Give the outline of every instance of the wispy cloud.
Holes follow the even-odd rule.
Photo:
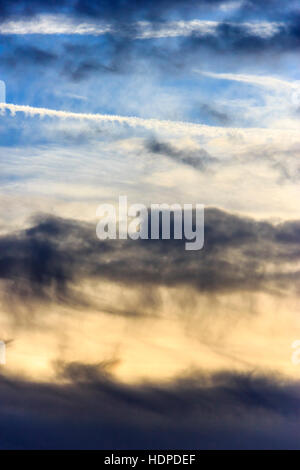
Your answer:
[[[216,73],[204,71],[197,70],[197,72],[205,76],[210,77],[216,79],[232,81],[240,82],[270,88],[277,89],[300,90],[300,80],[294,81],[285,80],[278,78],[269,76],[261,75],[244,74],[222,73]]]
[[[248,136],[261,134],[265,137],[274,137],[278,136],[279,131],[297,140],[298,134],[297,130],[291,129],[281,129],[247,128],[231,128],[217,127],[187,122],[165,120],[153,119],[145,119],[138,117],[133,117],[113,115],[85,113],[78,113],[67,111],[58,110],[5,103],[0,103],[0,111],[8,110],[13,115],[19,112],[23,113],[28,116],[50,117],[54,117],[62,119],[73,119],[103,122],[114,122],[120,124],[126,124],[133,127],[143,127],[150,130],[165,130],[169,132],[176,132],[185,133],[191,135],[223,136],[238,132]]]
[[[41,15],[35,18],[20,19],[14,20],[8,19],[0,24],[0,34],[7,35],[28,35],[32,34],[53,35],[65,34],[68,35],[88,35],[99,36],[107,33],[114,34],[124,34],[139,39],[161,38],[194,35],[201,36],[218,34],[218,28],[222,23],[217,21],[201,20],[197,19],[186,21],[182,20],[178,21],[157,22],[141,21],[125,24],[121,24],[117,26],[99,21],[84,21],[63,15]],[[253,35],[263,38],[269,38],[279,32],[283,24],[279,22],[264,22],[251,22],[239,23],[240,28],[244,29],[245,34]],[[235,27],[238,23],[230,22],[229,25]]]

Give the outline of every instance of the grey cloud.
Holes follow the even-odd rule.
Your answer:
[[[205,103],[204,103],[199,106],[199,110],[201,114],[202,115],[203,115],[213,122],[214,125],[229,125],[232,121],[231,117],[226,113],[223,111],[218,110],[214,107]]]
[[[61,1],[55,0],[48,2],[41,0],[32,0],[28,2],[24,0],[19,1],[15,0],[1,0],[0,5],[0,18],[19,15],[26,16],[31,16],[42,13],[58,13],[63,11],[84,18],[95,17],[120,23],[130,20],[155,19],[159,20],[164,19],[169,13],[178,14],[184,17],[189,17],[191,11],[195,11],[199,13],[217,8],[221,5],[232,4],[231,0],[162,0],[158,1],[148,0],[125,1],[119,0],[65,0]],[[268,0],[263,4],[258,0],[244,0],[233,14],[237,17],[241,15],[254,18],[259,15],[268,18],[281,18],[294,9],[292,2],[289,9],[278,0]]]
[[[1,60],[3,64],[10,66],[17,67],[22,67],[30,65],[40,66],[45,67],[46,65],[50,65],[57,60],[57,54],[51,51],[49,51],[33,45],[20,46],[16,45],[18,46],[13,47],[11,52],[4,53]]]
[[[213,165],[219,160],[211,156],[208,152],[203,149],[199,149],[198,151],[189,151],[179,150],[175,148],[170,144],[165,142],[161,142],[153,138],[150,140],[146,141],[146,150],[154,154],[158,154],[166,156],[177,162],[185,164],[191,166],[196,169],[204,171],[208,170]]]
[[[268,448],[272,449],[299,448],[298,435],[300,406],[298,384],[264,376],[228,374],[224,373],[209,377],[197,372],[164,385],[150,383],[142,385],[125,385],[117,382],[109,374],[106,364],[90,365],[72,363],[59,365],[59,375],[68,380],[67,384],[43,384],[11,378],[0,377],[0,413],[1,449],[8,449],[176,449],[227,449]]]
[[[262,291],[271,289],[275,293],[282,294],[292,288],[299,290],[297,263],[300,257],[299,240],[300,222],[287,222],[275,226],[267,222],[258,222],[249,218],[240,217],[215,209],[207,209],[205,216],[205,245],[202,250],[193,252],[184,251],[184,240],[120,240],[100,241],[96,238],[95,225],[52,217],[39,219],[32,228],[15,234],[0,237],[0,279],[7,281],[7,292],[11,299],[18,298],[29,302],[33,299],[51,301],[93,304],[93,299],[77,299],[73,288],[83,280],[93,279],[104,280],[133,286],[138,289],[146,286],[188,286],[199,292],[216,294],[226,291]]]

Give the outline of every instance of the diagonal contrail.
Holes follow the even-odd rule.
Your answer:
[[[7,110],[13,115],[19,112],[23,113],[28,116],[51,117],[56,117],[62,119],[70,119],[85,120],[97,122],[114,122],[120,124],[125,124],[134,127],[143,127],[150,130],[164,130],[168,132],[179,132],[188,135],[205,135],[215,137],[221,137],[225,135],[232,135],[237,132],[248,136],[260,134],[265,136],[277,138],[279,133],[284,133],[285,136],[289,136],[297,137],[298,133],[297,129],[243,128],[218,127],[188,122],[153,119],[146,119],[138,117],[131,117],[115,115],[84,113],[78,113],[66,111],[22,105],[18,105],[6,103],[0,103],[0,112]]]
[[[163,128],[169,131],[172,130],[177,131],[194,133],[199,134],[211,130],[210,126],[185,122],[154,119],[147,119],[136,117],[131,117],[115,115],[98,114],[90,113],[80,113],[29,106],[4,103],[0,103],[0,112],[7,110],[11,112],[14,116],[17,112],[21,112],[29,116],[50,117],[56,117],[62,119],[69,119],[86,120],[100,122],[115,122],[121,124],[126,124],[132,127],[143,127],[149,129]]]

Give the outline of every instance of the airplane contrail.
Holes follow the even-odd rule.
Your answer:
[[[195,69],[194,71],[202,75],[217,79],[232,81],[242,82],[265,87],[277,89],[298,90],[300,86],[300,81],[289,81],[281,79],[275,77],[246,74],[222,73],[216,73],[205,71]]]
[[[20,105],[5,103],[0,103],[0,111],[9,110],[14,115],[18,112],[22,112],[29,116],[52,117],[57,117],[63,119],[73,119],[94,121],[103,122],[115,122],[121,124],[126,124],[133,127],[141,126],[148,129],[163,128],[167,130],[173,130],[186,132],[188,130],[193,133],[202,133],[206,130],[209,131],[210,127],[205,125],[187,122],[152,119],[153,118],[147,119],[136,117],[88,113],[79,113],[60,110],[56,110],[47,108],[34,107],[25,105]]]
[[[153,119],[153,118],[146,119],[138,117],[133,117],[114,115],[87,113],[79,113],[52,109],[5,103],[0,103],[0,113],[6,110],[10,111],[12,115],[21,112],[28,116],[51,117],[56,117],[62,119],[70,119],[87,120],[97,122],[115,122],[119,124],[126,124],[132,127],[143,127],[150,130],[165,130],[169,132],[178,132],[193,135],[206,135],[215,137],[219,137],[237,132],[249,135],[258,133],[278,138],[278,131],[288,134],[298,136],[298,129],[242,128],[236,128],[209,126],[207,125],[188,122]]]

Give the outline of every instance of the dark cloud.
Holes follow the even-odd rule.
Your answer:
[[[292,22],[281,25],[275,33],[269,36],[264,36],[255,34],[246,28],[241,24],[235,24],[227,22],[219,24],[215,35],[200,36],[197,32],[193,33],[188,37],[183,39],[181,43],[181,52],[190,56],[194,54],[209,51],[228,56],[233,53],[247,57],[248,54],[253,60],[253,54],[261,56],[266,53],[282,53],[287,51],[298,50],[300,46],[299,26],[300,24],[299,17],[295,17]]]
[[[104,74],[128,73],[133,57],[135,47],[133,39],[129,37],[117,37],[108,35],[104,38],[92,40],[91,43],[74,45],[74,44],[58,40],[50,44],[41,40],[41,46],[36,46],[36,41],[31,38],[27,38],[26,44],[20,44],[19,38],[13,39],[6,43],[6,37],[1,44],[5,46],[1,54],[1,62],[8,74],[17,70],[23,74],[34,73],[37,67],[40,73],[53,75],[53,71],[58,76],[62,76],[74,82],[79,82],[92,76]]]
[[[228,157],[225,159],[218,159],[209,154],[206,150],[199,147],[197,150],[178,149],[168,142],[159,141],[155,138],[145,141],[145,151],[168,157],[178,163],[186,164],[207,174],[212,173],[216,174],[222,168],[228,168],[228,170],[242,166],[250,160],[258,164],[265,163],[267,168],[271,171],[275,171],[278,175],[277,180],[277,184],[298,183],[300,175],[299,156],[299,145],[293,145],[290,149],[279,151],[275,148],[268,146],[262,149],[252,149],[251,153],[240,156]]]
[[[222,4],[222,0],[190,0],[186,1],[182,0],[164,0],[160,1],[144,0],[125,1],[119,0],[107,1],[77,0],[74,6],[74,10],[77,14],[110,19],[112,21],[128,20],[129,19],[161,19],[166,13],[173,12],[179,12],[183,15],[188,15],[189,11],[193,9],[199,10],[202,7],[208,8]]]
[[[69,285],[72,281],[74,276],[73,272],[76,263],[75,254],[77,243],[81,244],[84,239],[84,227],[76,224],[72,226],[69,221],[66,226],[63,221],[52,219],[43,220],[39,225],[17,235],[2,237],[0,242],[2,255],[0,257],[0,279],[6,279],[9,283],[8,292],[22,297],[25,302],[35,298],[63,300],[67,294]],[[64,251],[62,245],[66,234],[71,243],[68,250]],[[67,235],[67,225],[72,231]]]
[[[144,19],[153,20],[163,20],[168,14],[177,15],[184,17],[189,17],[193,12],[201,13],[209,11],[227,3],[232,3],[231,0],[130,0],[53,0],[45,2],[44,0],[32,0],[28,1],[22,0],[1,0],[0,5],[0,19],[8,16],[25,15],[30,16],[41,13],[59,13],[63,12],[84,17],[100,18],[106,20],[121,22],[131,20],[140,20]],[[288,11],[296,8],[292,3],[288,7],[278,0],[268,0],[263,3],[259,0],[244,0],[234,13],[235,16],[241,16],[255,17],[263,15],[263,17],[282,18],[282,15]]]
[[[167,18],[168,14],[178,15],[182,18],[201,13],[206,13],[220,6],[232,3],[230,0],[166,0],[159,1],[147,0],[129,0],[125,1],[121,0],[76,0],[70,10],[79,16],[96,17],[119,22],[131,20],[156,20],[161,21]],[[292,12],[295,14],[295,5],[291,4],[290,8],[278,0],[268,0],[262,4],[261,0],[246,0],[231,14],[237,18],[245,17],[254,18],[260,17],[284,20],[286,17],[291,18]]]
[[[93,299],[78,299],[74,293],[73,287],[88,279],[106,280],[132,286],[137,289],[147,286],[188,286],[199,292],[216,294],[226,291],[266,291],[270,290],[274,293],[282,294],[292,288],[299,290],[299,275],[296,265],[300,257],[299,241],[300,223],[296,221],[276,225],[236,216],[214,209],[207,209],[205,215],[205,247],[199,251],[185,251],[184,240],[117,240],[101,241],[96,238],[95,225],[51,217],[42,219],[30,229],[0,238],[0,279],[5,280],[10,301],[15,298],[30,303],[32,299],[79,303],[93,303]]]
[[[78,82],[82,80],[93,73],[98,72],[96,73],[107,72],[112,72],[112,69],[105,66],[99,63],[90,61],[81,61],[83,62],[73,64],[67,61],[64,67],[64,74],[71,78],[73,82]]]
[[[200,59],[207,61],[207,54],[215,53],[220,58],[238,55],[246,59],[253,60],[253,56],[270,58],[270,54],[276,54],[300,49],[300,18],[298,13],[291,14],[288,8],[282,6],[282,2],[272,0],[261,6],[261,2],[250,0],[243,5],[238,16],[236,12],[218,25],[216,34],[199,35],[196,30],[188,37],[168,38],[157,40],[135,40],[137,31],[134,22],[138,20],[150,20],[154,30],[163,26],[164,22],[169,19],[168,14],[172,13],[172,18],[183,19],[191,14],[194,19],[198,8],[206,9],[225,3],[220,0],[211,1],[205,0],[200,1],[166,0],[156,2],[145,0],[126,1],[116,0],[95,1],[85,0],[58,2],[43,2],[38,0],[29,2],[5,1],[0,4],[3,19],[10,14],[15,17],[43,12],[62,13],[72,16],[99,18],[114,24],[115,34],[107,34],[100,38],[84,39],[85,43],[60,47],[58,36],[53,44],[38,48],[35,38],[33,44],[11,46],[11,50],[2,52],[2,64],[23,66],[24,68],[30,64],[52,69],[55,63],[58,74],[62,73],[75,82],[100,73],[128,73],[135,69],[134,64],[142,67],[145,61],[160,70],[180,74],[187,67],[192,66]],[[257,19],[262,20],[264,14],[277,12],[281,24],[273,35],[264,37],[252,32],[241,24],[247,20],[247,10],[251,16],[257,14]],[[225,123],[228,117],[207,107],[203,110],[215,119]],[[287,17],[282,17],[285,11]],[[87,46],[89,40],[93,43]]]
[[[299,448],[299,387],[297,383],[289,383],[262,376],[223,373],[209,378],[199,373],[181,378],[166,385],[151,384],[130,386],[118,383],[107,373],[107,364],[89,365],[73,364],[60,364],[58,368],[59,376],[69,381],[66,385],[44,384],[0,377],[0,430],[2,437],[0,447],[4,449],[200,449],[227,449],[268,448],[272,449]]]
[[[228,114],[223,111],[218,110],[216,109],[212,106],[205,103],[199,105],[198,112],[200,112],[201,117],[203,115],[205,119],[207,119],[212,122],[213,125],[224,125],[224,126],[228,125],[232,123],[232,119],[231,118]]]
[[[65,44],[65,39],[57,35],[54,43],[45,42],[44,47],[36,46],[36,39],[26,39],[26,44],[19,44],[18,38],[10,39],[1,54],[1,62],[4,67],[19,67],[24,73],[29,66],[38,67],[45,72],[61,74],[76,82],[101,74],[116,73],[131,73],[137,70],[148,72],[150,66],[159,71],[179,75],[194,67],[195,63],[200,61],[208,63],[214,62],[214,57],[223,60],[234,59],[237,55],[245,61],[253,61],[254,55],[256,60],[263,58],[270,61],[273,54],[277,56],[284,53],[299,50],[300,44],[300,20],[299,15],[295,15],[279,26],[277,32],[269,36],[262,36],[251,31],[238,22],[231,20],[219,23],[215,34],[201,35],[195,30],[187,37],[141,40],[136,40],[136,27],[125,22],[131,18],[118,19],[118,15],[122,16],[122,10],[104,3],[87,2],[86,12],[99,8],[114,12],[112,19],[119,21],[115,28],[115,33],[107,34],[97,38],[86,37],[76,44]],[[209,106],[203,105],[202,112],[218,123],[226,125],[228,121],[226,114],[214,110]],[[163,26],[162,19],[158,22],[153,18],[153,29]],[[141,5],[132,6],[133,10],[138,12]],[[80,12],[84,7],[78,7]],[[8,39],[5,35],[5,44]]]
[[[27,45],[23,46],[18,46],[14,47],[8,52],[3,54],[1,61],[10,67],[19,67],[23,68],[29,65],[39,66],[44,67],[53,64],[57,59],[57,54],[51,51],[45,50],[33,45]]]
[[[217,6],[224,2],[224,0],[163,0],[159,1],[155,0],[66,0],[59,1],[53,0],[46,2],[43,0],[30,0],[30,2],[23,0],[19,1],[15,0],[1,0],[0,5],[0,18],[18,15],[26,15],[30,16],[40,13],[52,13],[63,12],[84,17],[97,17],[105,20],[116,21],[126,21],[130,19],[159,19],[166,14],[170,12],[188,15],[191,9],[195,9],[208,8]]]
[[[178,150],[168,143],[158,141],[153,138],[146,142],[146,150],[152,153],[166,156],[177,162],[185,164],[191,166],[196,169],[206,171],[219,160],[211,156],[208,152],[203,149],[199,149],[198,151],[190,151]]]
[[[122,73],[128,72],[132,60],[133,44],[133,40],[129,37],[121,37],[110,35],[106,35],[105,37],[95,41],[91,44],[79,44],[75,45],[71,43],[65,43],[63,48],[62,61],[62,73],[76,82],[80,81],[93,74]],[[98,53],[100,49],[101,54]]]

